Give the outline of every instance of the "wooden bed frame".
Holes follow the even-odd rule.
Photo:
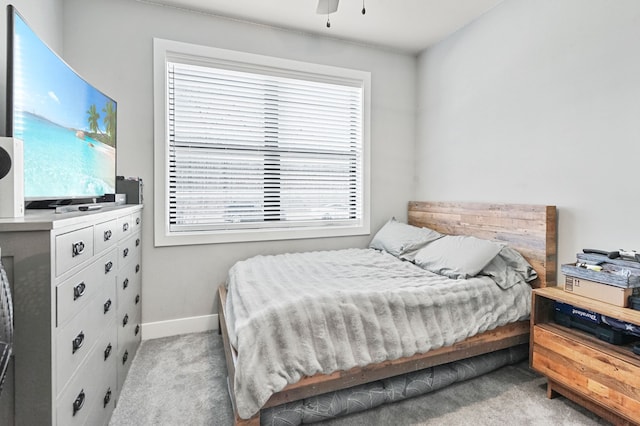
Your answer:
[[[454,202],[410,202],[408,208],[408,223],[416,226],[427,227],[445,234],[466,235],[503,242],[520,252],[530,263],[539,275],[531,285],[536,288],[556,285],[556,206],[513,204],[462,203]],[[304,377],[298,382],[287,386],[281,391],[272,395],[262,408],[271,407],[317,395],[419,370],[499,350],[529,342],[530,322],[526,320],[506,325],[477,335],[453,345],[413,356],[332,373]],[[260,425],[260,412],[249,419],[242,419],[237,415],[233,390],[237,353],[230,344],[225,315],[226,290],[223,285],[219,289],[219,329],[222,334],[229,379],[229,389],[235,415],[235,425],[256,426]]]

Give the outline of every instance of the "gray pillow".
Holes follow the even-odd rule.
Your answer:
[[[480,274],[490,276],[502,289],[507,289],[519,283],[527,283],[537,278],[537,273],[529,263],[522,256],[519,252],[509,247],[505,246],[492,261],[483,268]]]
[[[413,262],[422,268],[438,274],[457,279],[464,279],[475,276],[499,253],[504,245],[498,243],[469,236],[457,236],[447,235],[430,243],[418,251]]]
[[[397,257],[407,260],[411,260],[416,252],[427,244],[442,237],[442,234],[427,228],[422,228],[399,222],[393,217],[378,231],[370,243],[369,248],[385,251]]]

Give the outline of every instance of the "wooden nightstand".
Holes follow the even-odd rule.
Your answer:
[[[634,354],[629,346],[619,346],[610,344],[584,332],[553,323],[554,301],[566,303],[631,323],[640,325],[640,311],[619,307],[568,293],[558,287],[534,289],[532,301],[530,355],[530,363],[532,368],[548,378],[548,398],[554,397],[556,392],[587,408],[605,419],[615,424],[640,424],[640,356]]]

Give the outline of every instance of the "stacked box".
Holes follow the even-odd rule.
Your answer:
[[[574,277],[569,275],[565,275],[564,290],[575,294],[597,300],[617,306],[622,307],[628,307],[630,302],[630,297],[640,295],[640,288],[636,287],[632,288],[623,288]]]
[[[577,253],[577,263],[561,265],[561,271],[565,274],[564,290],[579,295],[621,307],[628,307],[630,303],[630,297],[640,296],[640,263],[622,259],[610,259],[604,255]],[[583,263],[602,267],[602,271],[596,271],[579,266]]]

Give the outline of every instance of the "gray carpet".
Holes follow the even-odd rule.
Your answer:
[[[226,365],[220,336],[214,331],[143,341],[133,363],[109,426],[181,425],[196,426],[231,425],[233,417],[226,385]],[[536,425],[607,425],[608,423],[562,397],[551,400],[546,398],[545,379],[530,371],[526,361],[518,364],[501,368],[484,376],[451,386],[433,393],[346,417],[315,424],[325,426],[386,425]]]

